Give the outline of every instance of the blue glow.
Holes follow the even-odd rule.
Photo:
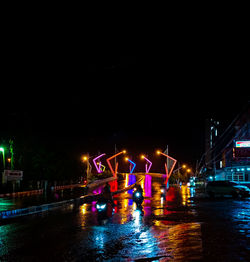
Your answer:
[[[134,165],[130,172],[130,174],[133,173],[134,170],[136,165],[134,162],[129,159],[128,160],[129,162]]]
[[[106,204],[100,205],[98,204],[96,205],[97,209],[101,209],[102,210],[106,208]]]

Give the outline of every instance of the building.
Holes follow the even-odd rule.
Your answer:
[[[216,126],[211,123],[218,123],[210,121],[210,126],[207,127],[207,131],[210,127],[210,133],[207,133],[206,138],[207,150],[206,150],[204,167],[202,171],[207,180],[227,180],[250,185],[250,108],[248,104],[219,137],[213,143],[213,134],[215,134]],[[208,138],[210,134],[211,139]]]

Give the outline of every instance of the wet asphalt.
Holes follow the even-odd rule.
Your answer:
[[[73,205],[58,210],[21,218],[0,226],[0,261],[249,261],[250,253],[250,198],[240,199],[225,198],[213,199],[197,197],[195,189],[186,186],[170,188],[166,196],[162,196],[160,190],[163,181],[158,178],[152,178],[146,175],[141,182],[145,197],[142,211],[137,210],[131,198],[131,190],[114,196],[115,206],[113,216],[104,224],[100,225],[97,220],[95,202],[86,203],[77,208]],[[116,191],[141,178],[130,175],[125,175],[122,179],[117,182],[111,182],[111,191]]]

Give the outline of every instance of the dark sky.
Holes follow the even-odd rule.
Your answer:
[[[157,40],[141,44],[131,41],[128,47],[127,42],[101,38],[93,44],[86,40],[85,44],[79,42],[58,40],[57,36],[41,37],[38,33],[31,36],[21,32],[15,41],[7,41],[3,54],[3,89],[1,101],[3,105],[3,124],[1,128],[1,138],[11,133],[19,133],[57,140],[61,143],[69,144],[78,151],[95,153],[100,152],[113,153],[115,143],[119,149],[125,148],[133,155],[144,152],[151,154],[158,148],[165,149],[168,144],[170,154],[181,161],[194,163],[202,154],[204,147],[204,122],[207,117],[212,117],[221,121],[223,129],[229,124],[249,99],[249,68],[247,64],[249,55],[245,36],[239,36],[233,42],[229,35],[222,35],[218,33],[209,36],[204,34],[200,38],[189,34],[169,42],[168,45],[160,45]]]

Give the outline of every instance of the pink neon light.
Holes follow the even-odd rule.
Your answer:
[[[146,169],[146,173],[149,173],[150,170],[152,165],[152,162],[145,157],[144,158],[148,163],[149,161],[149,166],[148,168],[147,163],[145,168]]]
[[[173,161],[174,161],[174,162],[169,172],[168,171],[168,167],[166,163],[165,163],[166,177],[167,175],[165,183],[167,184],[168,180],[170,177],[174,168],[176,163],[177,163],[177,160],[161,152],[159,153],[170,159]]]
[[[93,159],[93,162],[96,168],[98,173],[102,173],[101,166],[100,164],[98,168],[98,165],[96,164],[96,160],[100,158],[105,155],[107,154],[104,153],[100,155]]]

